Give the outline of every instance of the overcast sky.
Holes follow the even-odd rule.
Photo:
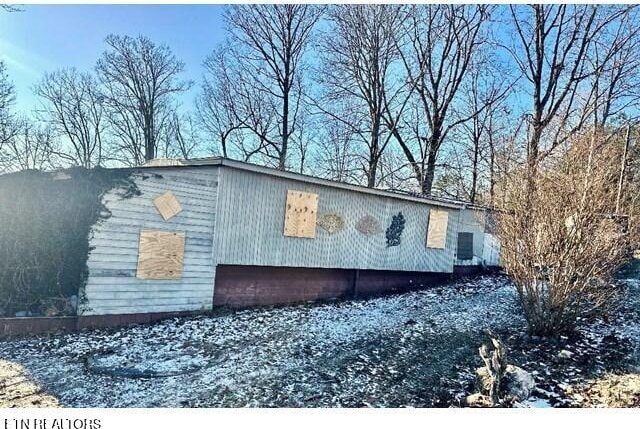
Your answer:
[[[37,100],[32,94],[32,86],[39,81],[44,73],[61,67],[74,66],[81,70],[91,70],[99,56],[105,48],[104,39],[109,33],[147,36],[157,43],[166,43],[179,58],[186,63],[185,78],[200,82],[202,70],[201,63],[208,54],[224,37],[223,6],[218,5],[25,5],[22,12],[12,13],[0,12],[0,58],[5,61],[11,79],[15,84],[17,92],[17,108],[24,112],[33,109]],[[184,97],[183,104],[191,104],[198,87],[194,86],[191,92]]]

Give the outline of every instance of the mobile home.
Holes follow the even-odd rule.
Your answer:
[[[99,324],[142,320],[139,315],[147,315],[146,320],[168,314],[208,310],[216,306],[238,307],[366,295],[433,284],[458,271],[499,264],[498,244],[486,228],[486,209],[461,202],[423,197],[356,186],[221,158],[211,158],[191,161],[158,160],[132,171],[132,177],[140,192],[131,198],[121,198],[115,189],[102,198],[111,216],[95,224],[91,231],[85,299],[80,315]]]

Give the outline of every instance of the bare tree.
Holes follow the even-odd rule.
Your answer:
[[[241,66],[239,74],[233,78],[241,81],[245,87],[250,86],[263,102],[259,107],[273,111],[247,119],[243,126],[256,134],[260,142],[261,154],[274,161],[278,169],[286,169],[291,135],[295,133],[300,110],[303,99],[302,95],[304,86],[304,54],[308,44],[312,30],[321,16],[322,8],[317,6],[284,4],[282,5],[235,5],[230,7],[226,17],[234,47],[233,51],[234,61]]]
[[[399,58],[394,36],[395,29],[402,23],[403,15],[402,8],[394,5],[345,5],[330,7],[329,16],[332,26],[330,34],[325,36],[322,44],[323,58],[324,62],[320,80],[326,91],[326,96],[314,104],[326,116],[350,128],[353,136],[357,136],[366,149],[362,154],[362,166],[368,187],[374,187],[378,185],[377,176],[380,160],[391,138],[385,127],[384,114],[390,99],[395,99],[405,84],[394,77],[393,64]]]
[[[5,144],[2,152],[0,152],[0,169],[8,171],[31,170],[29,169],[41,170],[54,167],[52,150],[55,144],[53,132],[50,127],[40,127],[35,125],[26,118],[17,118],[17,131],[11,139]]]
[[[16,122],[14,116],[13,109],[15,101],[15,88],[13,84],[9,79],[4,62],[0,60],[0,153],[2,150],[3,145],[10,141],[17,131]]]
[[[64,138],[69,145],[56,154],[73,165],[79,165],[87,168],[102,165],[106,122],[104,116],[102,97],[96,81],[90,74],[78,72],[75,68],[69,68],[46,74],[42,80],[35,88],[35,93],[43,99],[40,116],[51,125],[53,131]]]
[[[201,148],[201,140],[197,124],[193,116],[189,112],[181,115],[177,112],[173,112],[165,127],[161,140],[163,144],[163,155],[168,158],[190,159],[195,157]]]
[[[347,118],[343,121],[330,120],[319,121],[323,126],[323,136],[320,140],[317,148],[313,155],[316,174],[329,179],[341,182],[352,183],[360,183],[359,155],[357,149],[360,137],[356,135],[351,125],[354,121]]]
[[[388,125],[399,143],[413,171],[423,194],[430,194],[433,186],[439,151],[449,132],[457,126],[473,118],[478,112],[461,115],[454,111],[455,101],[466,78],[469,67],[475,54],[485,42],[482,32],[489,10],[487,6],[447,5],[421,5],[411,7],[399,38],[400,54],[407,78],[415,97],[412,102],[413,112],[412,117],[405,126],[407,132],[402,132],[400,121],[389,121]],[[478,109],[485,109],[484,105]]]
[[[494,64],[488,59],[484,59],[471,67],[462,88],[464,95],[458,101],[458,109],[462,117],[471,118],[452,131],[453,140],[450,152],[460,160],[457,170],[460,176],[460,181],[464,188],[461,193],[463,198],[473,203],[483,200],[482,189],[488,190],[492,196],[492,185],[495,181],[495,139],[500,136],[496,126],[499,117],[508,118],[511,112],[504,103],[505,99],[512,87],[512,82],[499,72],[500,64]]]
[[[174,107],[175,96],[189,89],[192,83],[188,81],[180,80],[179,75],[184,71],[184,63],[176,58],[166,45],[157,45],[147,38],[142,36],[135,37],[110,35],[106,39],[108,48],[97,62],[96,69],[100,81],[104,87],[104,101],[108,111],[108,118],[119,143],[120,153],[125,154],[131,164],[139,164],[155,158],[159,136]]]
[[[230,55],[231,49],[228,45],[223,45],[207,58],[203,64],[205,71],[202,91],[196,102],[200,121],[205,131],[212,136],[216,144],[214,151],[225,157],[249,161],[264,151],[267,137],[276,121],[274,112],[251,80],[242,78],[244,71],[241,65]]]
[[[603,129],[617,119],[624,115],[626,120],[622,122],[622,126],[628,125],[629,121],[638,118],[636,111],[640,103],[640,80],[637,71],[640,66],[640,28],[637,24],[639,18],[637,9],[630,9],[621,14],[607,26],[603,30],[602,34],[594,40],[590,50],[590,54],[588,59],[592,74],[587,82],[591,89],[587,100],[593,106],[589,109],[593,112],[593,127]]]
[[[512,44],[505,45],[513,58],[527,85],[527,92],[531,94],[531,107],[528,116],[529,134],[527,138],[527,163],[532,181],[540,162],[560,144],[583,127],[585,121],[590,115],[589,109],[582,109],[577,102],[582,83],[601,69],[602,64],[610,62],[607,57],[594,69],[589,66],[590,48],[607,27],[627,11],[626,7],[602,7],[594,5],[513,5],[509,7],[515,35]]]

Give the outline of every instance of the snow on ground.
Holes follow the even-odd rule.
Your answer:
[[[486,276],[420,291],[365,300],[246,310],[217,315],[169,320],[152,325],[123,328],[115,331],[97,330],[8,341],[0,344],[0,358],[18,366],[65,407],[245,406],[313,407],[324,406],[456,406],[472,387],[473,370],[482,363],[476,352],[484,338],[481,330],[490,328],[502,336],[514,363],[532,371],[540,385],[536,395],[525,406],[573,405],[578,403],[560,385],[576,386],[599,373],[579,359],[600,355],[602,371],[610,371],[626,359],[636,363],[640,330],[637,306],[615,321],[598,321],[573,337],[550,343],[525,336],[526,326],[520,314],[514,288],[504,276]],[[613,368],[610,357],[601,354],[608,335],[624,346],[624,360],[616,354]],[[561,359],[556,356],[563,348],[574,352],[572,359]],[[640,285],[630,283],[630,290],[637,296]]]

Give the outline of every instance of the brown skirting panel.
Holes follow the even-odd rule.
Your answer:
[[[74,331],[76,328],[77,317],[20,317],[18,318],[0,318],[0,338],[21,335],[35,334],[54,331]]]
[[[214,306],[245,307],[265,305],[286,304],[308,301],[315,301],[333,298],[357,298],[411,290],[445,283],[452,277],[449,273],[430,273],[395,271],[332,269],[220,265],[216,269],[216,281],[213,302]],[[0,318],[0,338],[21,335],[37,334],[58,331],[72,332],[88,328],[111,328],[127,325],[149,323],[169,318],[195,315],[203,312],[161,312],[156,313],[121,314],[113,315],[93,315],[77,317],[44,317]],[[465,274],[472,274],[476,267],[464,267]]]
[[[286,304],[295,302],[320,300],[336,297],[347,296],[351,293],[354,279],[354,274],[352,270],[295,268],[227,265],[218,265],[216,269],[216,275],[213,302],[214,306],[224,305],[234,307],[243,307],[261,305]]]
[[[246,307],[263,305],[286,304],[307,301],[314,301],[332,298],[343,298],[362,297],[414,289],[442,283],[450,279],[450,273],[425,273],[394,271],[334,269],[281,267],[270,267],[227,265],[217,265],[213,302],[214,306]]]
[[[0,318],[0,338],[4,338],[14,336],[38,334],[61,331],[71,332],[78,331],[82,329],[103,328],[111,328],[128,325],[149,323],[169,318],[189,316],[204,313],[202,312],[159,312],[155,313],[122,314],[112,315],[91,315],[76,317],[31,317],[9,318]]]
[[[441,273],[394,271],[359,270],[356,294],[357,297],[373,296],[388,293],[403,292],[427,287],[445,283],[451,279],[451,273]]]
[[[463,277],[477,275],[483,271],[483,267],[476,265],[454,265],[454,272],[453,270],[454,277]]]
[[[144,324],[171,318],[176,317],[183,317],[206,313],[202,311],[192,312],[161,312],[147,313],[125,314],[103,315],[96,315],[82,316],[78,318],[78,330],[89,328],[109,328],[135,324]]]

